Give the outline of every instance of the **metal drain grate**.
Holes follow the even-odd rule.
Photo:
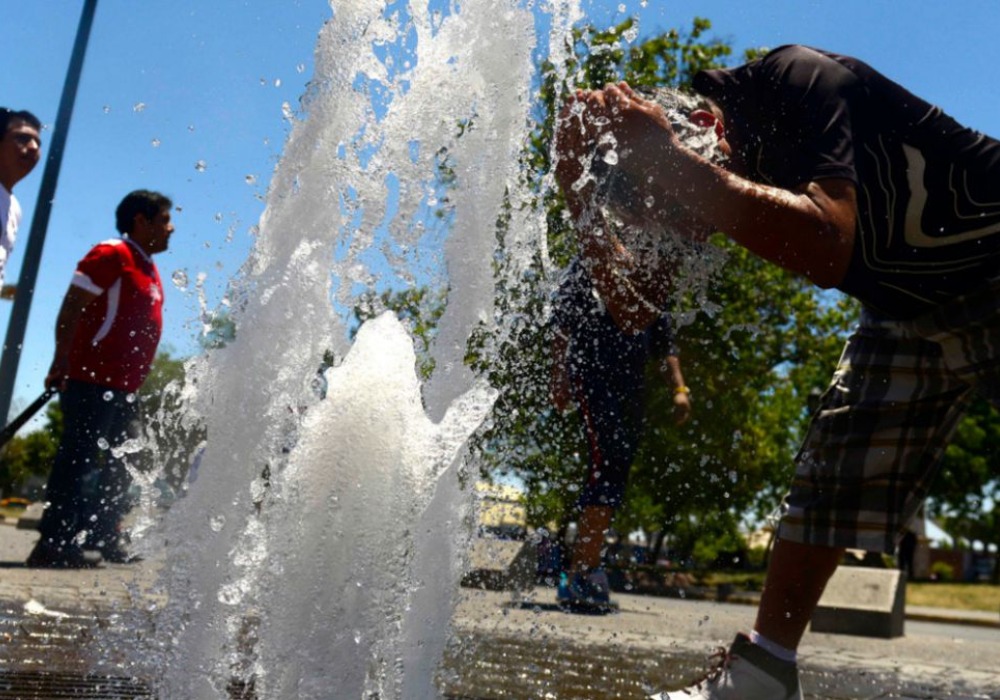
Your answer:
[[[84,675],[43,671],[0,671],[0,700],[60,700],[64,699],[85,700],[156,700],[151,688],[140,680],[122,677]]]

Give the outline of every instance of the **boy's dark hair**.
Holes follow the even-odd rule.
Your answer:
[[[118,206],[115,213],[117,230],[123,234],[130,233],[134,224],[135,215],[141,214],[150,221],[163,210],[171,208],[173,203],[169,198],[158,192],[143,189],[131,192],[125,196]]]
[[[41,130],[42,126],[41,121],[33,114],[26,110],[14,110],[4,107],[0,107],[0,138],[6,135],[8,129],[12,121],[22,120],[30,125],[37,130]]]

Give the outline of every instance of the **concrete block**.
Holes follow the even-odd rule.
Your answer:
[[[25,510],[18,519],[17,524],[17,529],[37,529],[41,519],[45,506],[43,502],[36,502],[27,506]]]
[[[462,586],[492,590],[504,590],[519,591],[531,589],[535,584],[537,564],[537,547],[529,541],[476,538],[473,543],[469,557],[469,569],[462,579]]]
[[[846,566],[840,566],[831,578],[811,620],[811,631],[883,638],[903,637],[905,616],[905,578],[900,570]]]

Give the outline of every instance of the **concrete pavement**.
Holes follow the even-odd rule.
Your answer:
[[[640,698],[654,690],[677,689],[702,673],[712,650],[729,644],[736,631],[751,629],[755,610],[748,605],[618,594],[619,612],[601,617],[563,613],[553,605],[553,589],[535,589],[523,600],[515,601],[501,594],[464,590],[454,620],[456,639],[447,663],[450,694],[460,697],[519,698]],[[838,635],[807,633],[800,651],[800,668],[806,697],[816,700],[871,700],[884,698],[931,699],[1000,698],[1000,625],[978,616],[954,617],[948,624],[907,620],[905,637],[890,640]],[[974,619],[976,627],[955,623]],[[483,695],[484,684],[494,689]],[[946,611],[933,611],[944,618]]]
[[[554,604],[553,588],[537,588],[522,596],[462,588],[453,620],[453,636],[439,677],[448,698],[579,698],[584,699],[641,698],[652,691],[680,687],[702,671],[713,648],[728,645],[736,631],[750,629],[755,608],[749,605],[617,594],[620,611],[605,616],[562,613]],[[149,685],[143,685],[142,660],[125,662],[136,641],[128,636],[153,632],[156,612],[166,599],[157,586],[157,561],[82,571],[29,570],[18,565],[37,536],[0,524],[0,589],[0,698],[84,697],[84,693],[3,695],[3,688],[61,674],[82,683],[100,673],[105,693],[85,697],[156,697]],[[801,651],[802,680],[807,697],[817,700],[871,700],[889,698],[932,700],[1000,699],[1000,614],[968,614],[920,608],[907,611],[906,636],[890,640],[807,633]],[[148,631],[120,623],[125,615],[148,620]],[[100,638],[101,649],[90,648]]]

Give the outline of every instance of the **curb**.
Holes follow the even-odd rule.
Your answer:
[[[978,627],[1000,629],[1000,616],[995,620],[982,618],[971,616],[962,616],[961,613],[955,615],[941,614],[926,612],[905,612],[905,616],[906,620],[936,623],[943,624],[953,624]]]

